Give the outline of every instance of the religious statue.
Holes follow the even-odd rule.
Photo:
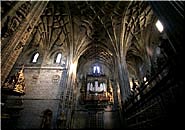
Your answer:
[[[15,75],[16,79],[15,87],[14,87],[13,91],[20,94],[25,94],[25,80],[23,71],[24,67],[24,65],[21,70]]]
[[[7,80],[3,86],[3,90],[9,91],[7,92],[10,94],[16,95],[20,96],[25,94],[25,80],[23,71],[24,67],[25,66],[23,66],[20,71],[16,74],[12,76],[11,77],[11,78]]]
[[[109,89],[107,93],[107,95],[109,99],[110,102],[113,102],[113,91],[112,87],[109,87]]]
[[[41,117],[43,117],[41,125],[42,130],[43,129],[50,129],[51,127],[52,113],[53,112],[49,109],[47,109],[43,112],[43,116]]]
[[[64,129],[66,126],[66,119],[67,121],[65,113],[63,110],[60,114],[59,118],[58,116],[57,124],[57,128],[60,129]]]

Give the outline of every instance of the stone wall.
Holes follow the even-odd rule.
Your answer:
[[[23,109],[20,112],[20,117],[17,118],[16,125],[18,128],[23,129],[29,128],[32,129],[36,128],[40,128],[41,123],[42,121],[43,111],[49,108],[52,112],[52,120],[51,128],[56,128],[56,121],[58,113],[57,113],[59,108],[61,92],[63,87],[61,81],[62,74],[63,70],[58,68],[59,69],[54,69],[50,67],[40,68],[28,67],[27,69],[25,65],[24,73],[26,85],[25,95],[20,97],[14,96],[9,96],[7,101],[7,105],[9,105],[18,100],[22,100],[23,104],[22,105]]]

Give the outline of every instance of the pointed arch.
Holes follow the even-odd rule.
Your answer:
[[[62,53],[57,53],[56,57],[55,58],[55,63],[60,64],[61,62],[62,57]]]
[[[39,53],[38,52],[34,54],[32,58],[32,63],[37,63],[39,57]]]

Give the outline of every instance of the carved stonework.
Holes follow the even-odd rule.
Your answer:
[[[59,83],[60,76],[58,75],[53,75],[52,80],[53,83]]]
[[[22,48],[24,44],[22,42],[18,42],[20,43],[16,46],[15,50],[18,50]]]
[[[34,27],[37,23],[40,16],[44,10],[47,4],[47,2],[43,1],[34,2],[30,1],[28,2],[23,2],[20,7],[20,2],[17,6],[17,7],[12,9],[12,12],[15,14],[8,14],[9,16],[9,22],[4,21],[7,25],[3,27],[5,31],[6,32],[2,33],[2,44],[4,44],[2,51],[3,55],[2,60],[1,58],[2,63],[1,67],[3,68],[2,73],[1,79],[1,83],[4,83],[8,75],[16,61],[22,50],[25,44],[28,44],[27,41],[30,36],[31,32],[32,32]],[[3,36],[5,33],[9,34],[7,33],[12,32],[13,35],[10,37],[5,39],[5,37]],[[12,24],[11,21],[13,17],[15,17],[17,22],[16,24]],[[25,16],[25,14],[27,14],[25,18],[20,22],[18,19],[18,17],[20,18]],[[12,25],[16,28],[12,28],[9,26],[8,25]],[[18,16],[16,10],[22,10],[20,11],[19,11]],[[35,3],[32,7],[32,4],[31,3]],[[25,10],[24,12],[23,10],[24,8]],[[25,6],[22,5],[25,4]],[[7,65],[8,63],[8,67]]]
[[[18,28],[21,23],[26,17],[29,12],[31,7],[31,3],[28,1],[26,2],[19,7],[14,16],[7,16],[7,17],[4,27],[2,29],[2,39],[6,38],[12,35]]]
[[[36,84],[37,81],[39,77],[39,75],[34,74],[32,77],[32,83],[35,84]]]

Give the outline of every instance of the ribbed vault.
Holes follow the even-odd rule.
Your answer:
[[[48,3],[47,7],[41,17],[37,25],[34,30],[30,39],[30,43],[28,48],[32,48],[31,52],[36,49],[44,53],[47,52],[46,57],[50,56],[56,51],[60,51],[64,53],[68,56],[69,62],[78,61],[78,66],[82,66],[88,62],[98,62],[106,66],[109,70],[114,71],[116,64],[116,60],[121,59],[121,57],[125,57],[128,65],[129,72],[133,74],[137,74],[138,69],[137,64],[147,61],[147,56],[146,47],[150,42],[150,38],[151,30],[147,26],[153,22],[152,12],[147,2],[140,2],[118,1],[101,1],[97,2],[89,1],[84,2],[80,1],[74,1],[70,2],[66,1],[60,2],[55,2],[53,1]],[[149,31],[145,31],[147,27]],[[81,61],[78,59],[84,59]]]

